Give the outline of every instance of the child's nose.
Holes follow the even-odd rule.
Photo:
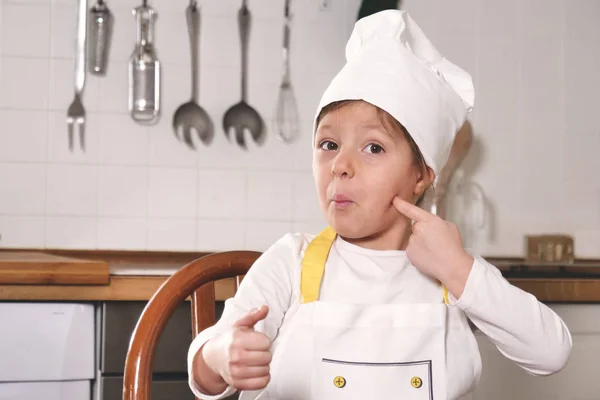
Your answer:
[[[355,161],[353,157],[347,152],[340,151],[334,160],[331,171],[334,176],[339,177],[345,177],[350,178],[354,176],[355,172]]]

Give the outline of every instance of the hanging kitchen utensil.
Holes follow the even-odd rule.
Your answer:
[[[199,35],[200,13],[196,0],[191,0],[186,12],[187,23],[191,49],[191,61],[192,87],[191,100],[181,105],[176,111],[173,117],[173,129],[177,138],[184,141],[190,148],[195,149],[194,143],[192,139],[192,130],[196,133],[202,142],[207,145],[212,142],[214,135],[214,127],[211,119],[207,112],[198,104],[198,55]]]
[[[460,168],[455,171],[447,189],[446,204],[446,213],[445,218],[449,221],[453,222],[458,228],[461,234],[461,239],[465,248],[478,253],[483,250],[481,247],[486,237],[486,231],[488,224],[488,202],[482,187],[477,183],[471,180],[467,179],[463,169]]]
[[[289,60],[291,16],[290,13],[290,0],[285,0],[285,17],[283,43],[283,65],[282,80],[279,89],[279,95],[275,112],[275,132],[278,137],[286,143],[290,143],[296,140],[299,136],[300,131],[297,105],[290,78],[290,64]]]
[[[88,58],[89,72],[95,75],[105,75],[107,66],[108,56],[112,31],[112,14],[103,0],[97,0],[90,10],[89,14],[90,22],[88,49]]]
[[[85,110],[81,100],[82,95],[85,83],[85,52],[87,29],[87,0],[78,0],[77,13],[76,49],[75,56],[75,93],[74,98],[67,110],[68,142],[70,151],[74,151],[74,131],[76,128],[79,134],[80,146],[83,151],[85,151]]]
[[[249,34],[251,21],[251,15],[247,5],[247,0],[242,0],[242,6],[238,13],[238,22],[240,34],[241,48],[241,101],[229,108],[223,118],[223,125],[227,138],[230,140],[231,131],[234,131],[237,144],[247,150],[244,133],[248,131],[255,143],[261,145],[264,141],[264,123],[259,113],[246,102],[247,94],[247,63]]]
[[[434,184],[432,189],[428,189],[420,206],[422,208],[442,218],[446,217],[446,208],[445,201],[449,184],[452,178],[454,172],[463,161],[472,145],[473,139],[472,124],[467,120],[460,129],[455,137],[448,159],[440,172],[435,178]]]
[[[132,118],[137,122],[145,124],[153,124],[158,121],[160,113],[160,93],[161,67],[155,51],[153,36],[154,24],[157,14],[155,10],[147,5],[148,1],[144,0],[142,5],[133,9],[133,15],[137,23],[137,42],[129,63],[129,111]]]

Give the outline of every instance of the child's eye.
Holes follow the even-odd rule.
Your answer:
[[[319,148],[324,150],[331,151],[335,150],[339,147],[338,146],[337,144],[333,142],[328,140],[324,140],[319,144]]]
[[[384,151],[384,150],[381,146],[377,144],[372,143],[368,145],[367,145],[365,149],[368,152],[375,154],[378,154]]]

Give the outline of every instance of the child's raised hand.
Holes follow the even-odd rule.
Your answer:
[[[402,214],[412,220],[412,232],[406,250],[407,255],[411,263],[424,273],[444,283],[452,294],[459,298],[473,263],[473,258],[464,250],[459,230],[455,225],[396,196],[393,201],[394,207]]]
[[[259,390],[265,388],[270,380],[270,364],[272,357],[270,350],[271,341],[265,334],[255,331],[254,326],[260,321],[266,318],[268,311],[268,307],[264,306],[258,309],[249,312],[234,323],[231,331],[217,338],[216,342],[206,349],[205,356],[206,362],[231,386],[240,390]]]

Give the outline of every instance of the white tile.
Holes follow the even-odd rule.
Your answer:
[[[267,19],[281,19],[283,22],[284,10],[284,1],[278,0],[274,2],[267,2],[258,0],[248,3],[249,10],[251,11],[253,20],[255,25],[259,25],[261,23],[260,20]],[[290,4],[290,13],[294,16],[296,11],[297,3],[292,1]],[[236,4],[239,9],[239,2]]]
[[[250,1],[247,5],[251,14],[253,24],[258,24],[257,18],[258,19],[283,17],[283,1],[279,0],[266,2],[264,1],[257,0],[255,1]],[[208,17],[219,16],[236,16],[241,6],[241,2],[238,0],[221,0],[217,2],[213,2],[207,1],[199,4],[203,13]],[[301,2],[292,2],[292,13],[295,8],[295,3],[303,3]]]
[[[236,17],[232,15],[228,17],[204,17],[202,20],[201,29],[200,50],[201,58],[209,62],[211,66],[220,67],[237,67],[240,63],[241,52],[240,47],[240,40]],[[229,51],[223,51],[223,49],[229,49]]]
[[[62,162],[84,164],[95,164],[98,160],[98,140],[101,134],[101,123],[103,116],[98,114],[86,113],[85,134],[85,151],[81,151],[79,137],[75,135],[74,150],[71,152],[68,145],[68,133],[66,119],[66,112],[49,112],[48,139],[48,160],[54,162]]]
[[[191,75],[189,66],[183,66],[170,64],[163,66],[162,73],[161,96],[162,96],[161,105],[163,109],[163,117],[160,122],[171,126],[173,115],[176,109],[182,104],[189,101],[191,96]],[[206,106],[205,101],[202,101],[202,97],[206,98],[208,94],[203,86],[200,84],[199,91],[201,98],[200,102],[204,108]],[[206,76],[211,79],[217,79],[218,75]],[[204,74],[207,72],[202,68],[199,73]],[[174,138],[174,134],[169,135]],[[199,143],[196,139],[194,142]],[[172,127],[168,130],[172,131]]]
[[[565,33],[566,18],[565,13],[567,7],[564,0],[528,0],[518,2],[520,31],[524,38],[538,37],[553,38],[562,38]],[[569,6],[573,2],[568,2]]]
[[[133,7],[139,6],[142,2],[138,2],[134,6],[128,7],[124,7],[124,1],[122,1],[108,3],[113,15],[114,21],[112,33],[112,38],[110,50],[110,55],[108,69],[111,73],[115,71],[115,66],[120,65],[127,61],[133,53],[136,41],[136,22],[132,14]]]
[[[45,200],[46,194],[45,187],[46,175],[45,166],[40,164],[0,163],[0,214],[26,214],[43,215],[45,210]]]
[[[196,238],[196,221],[193,219],[150,219],[148,222],[148,243],[147,248],[150,250],[175,251],[191,251],[195,250]]]
[[[241,218],[246,215],[247,183],[247,173],[243,171],[207,170],[198,170],[198,184],[197,215],[201,218]]]
[[[323,219],[323,213],[321,210],[312,173],[296,173],[292,175],[293,183],[293,219],[303,221],[301,220],[320,221]]]
[[[508,0],[501,3],[489,1],[476,2],[476,17],[478,28],[478,34],[489,37],[515,37],[518,29],[518,14],[519,10],[517,5],[520,0]]]
[[[264,252],[278,240],[291,231],[291,223],[283,222],[252,221],[248,221],[246,227],[245,248],[248,250]]]
[[[251,28],[250,36],[248,61],[250,71],[263,71],[263,75],[269,75],[266,70],[275,69],[278,75],[281,75],[282,54],[283,38],[283,18],[275,19],[256,19]],[[290,30],[290,35],[296,33],[294,24]],[[283,9],[281,14],[283,17]]]
[[[147,220],[140,218],[98,218],[98,235],[97,248],[101,249],[118,250],[146,250],[147,236]]]
[[[98,192],[98,166],[79,165],[69,164],[71,165],[51,164],[47,167],[47,206],[46,211],[48,215],[89,216],[95,216],[97,212]]]
[[[99,111],[103,112],[128,114],[128,89],[129,85],[128,68],[128,63],[122,60],[118,60],[114,57],[109,59],[106,77],[94,78],[101,84],[100,93],[101,100],[97,105]],[[119,40],[114,40],[114,42],[122,42]]]
[[[596,171],[600,170],[600,160],[597,156],[597,149],[600,148],[600,135],[592,131],[588,122],[587,126],[579,125],[568,131],[562,136],[562,146],[563,174],[564,179],[571,181],[576,185],[587,186],[596,188],[600,185],[597,180],[592,174]]]
[[[118,15],[125,16],[132,18],[131,10],[136,7],[140,6],[141,2],[134,0],[123,0],[116,2],[111,2],[110,5],[111,9]],[[163,6],[169,3],[163,3],[169,0],[155,0],[151,2],[153,3],[148,2],[148,5],[156,9],[160,12],[160,10],[166,8]],[[56,1],[66,1],[64,0],[53,0]],[[163,7],[159,7],[160,4]]]
[[[190,47],[186,19],[184,12],[175,13],[169,12],[162,13],[160,9],[155,28],[155,42],[157,55],[164,64],[173,65],[186,66],[189,70],[190,60]],[[202,22],[206,22],[206,17],[201,20],[201,34],[206,34]],[[173,8],[173,6],[168,7]]]
[[[425,1],[421,0],[403,0],[400,8],[408,11],[411,16],[428,37],[435,43],[433,39],[437,36],[441,21],[445,17],[441,13],[441,8],[440,3],[446,0],[429,0]]]
[[[248,176],[248,217],[252,219],[291,220],[292,212],[292,189],[291,174],[282,172],[268,172],[250,172]]]
[[[292,2],[292,12],[294,13],[294,17],[298,24],[309,24],[314,21],[319,22],[328,23],[334,27],[338,27],[340,21],[340,17],[344,15],[344,4],[347,0],[340,1],[338,0],[317,0],[313,1],[302,1]],[[321,3],[325,1],[329,7],[323,10]],[[354,18],[356,18],[358,10],[357,8]]]
[[[521,110],[525,113],[546,110],[556,113],[562,112],[564,101],[565,63],[563,46],[560,39],[549,38],[543,39],[529,37],[521,40],[520,69],[520,78],[522,83],[521,100]]]
[[[597,228],[593,229],[579,229],[575,230],[575,239],[574,237],[575,245],[575,254],[577,258],[583,258],[594,259],[598,257],[598,244],[600,241],[600,229]]]
[[[443,56],[450,61],[468,72],[472,77],[475,82],[477,82],[477,78],[476,74],[477,70],[477,41],[475,35],[470,35],[462,33],[455,34],[453,33],[446,33],[439,37],[435,44],[438,49]]]
[[[48,106],[49,61],[46,59],[31,59],[2,57],[2,62],[0,80],[0,107],[17,108],[32,110],[46,110]]]
[[[321,98],[335,75],[333,72],[313,72],[301,69],[300,67],[292,71],[292,78],[301,122],[306,121],[310,123],[304,122],[302,130],[303,134],[312,138],[313,128],[313,120],[316,116],[317,111]]]
[[[345,37],[340,29],[326,22],[321,22],[312,24],[296,24],[291,34],[290,41],[290,56],[291,68],[299,68],[314,71],[324,72],[337,71],[345,64],[345,48],[348,37]],[[316,47],[314,43],[320,43]]]
[[[477,97],[477,107],[473,116],[474,127],[484,136],[486,146],[488,141],[494,140],[494,146],[501,145],[498,149],[514,150],[516,141],[511,142],[508,138],[516,139],[516,133],[518,113],[519,89],[519,80],[518,61],[516,57],[509,57],[503,56],[514,51],[512,40],[495,39],[488,37],[480,37],[478,45],[478,65],[476,89]],[[496,151],[496,147],[491,147],[496,155],[501,156],[501,152]]]
[[[196,250],[206,252],[221,251],[240,250],[244,250],[245,225],[243,221],[237,220],[228,221],[206,220],[197,220]]]
[[[439,28],[442,33],[438,38],[447,34],[458,34],[473,37],[476,31],[476,6],[477,0],[459,0],[447,1],[444,0],[437,2],[439,15]]]
[[[18,5],[27,4],[50,4],[51,0],[4,0],[4,3],[8,5],[9,4],[20,4]],[[53,0],[56,1],[60,1],[58,0]],[[62,0],[65,1],[67,0]]]
[[[183,142],[178,140],[173,131],[171,118],[162,118],[157,125],[150,128],[148,132],[149,140],[149,152],[148,159],[149,165],[154,166],[187,167],[196,167],[198,155],[195,150],[191,149]]]
[[[2,11],[2,49],[3,55],[45,57],[49,55],[50,39],[50,7],[46,5],[4,4]]]
[[[0,216],[0,248],[44,248],[45,224],[45,218],[42,216],[37,217],[19,216]]]
[[[260,115],[265,125],[266,134],[272,137],[272,123],[275,113],[281,79],[279,69],[270,70],[263,68],[252,67],[256,71],[260,70],[265,72],[260,74],[249,72],[248,79],[248,97],[247,101]]]
[[[102,216],[121,217],[146,217],[148,205],[148,169],[144,167],[121,167],[101,166],[99,169],[99,208],[98,215]]]
[[[576,1],[567,1],[564,7],[565,11],[566,29],[566,37],[571,40],[582,41],[589,43],[597,43],[600,36],[600,26],[595,16],[600,12],[600,3],[594,0],[576,0]]]
[[[74,59],[50,59],[50,66],[49,101],[48,106],[50,110],[65,112],[73,100],[74,97],[75,73]],[[86,113],[95,113],[104,109],[102,94],[102,89],[106,79],[110,78],[97,77],[90,74],[86,74],[83,93],[81,97]]]
[[[211,19],[216,16],[227,17],[231,17],[236,15],[240,7],[241,2],[237,0],[222,0],[218,2],[212,2],[208,1],[201,4],[201,10],[203,15],[207,15]],[[249,3],[249,7],[254,7],[254,2]],[[168,0],[160,0],[163,1],[170,1]]]
[[[600,90],[600,77],[596,72],[600,67],[600,52],[594,50],[595,46],[585,42],[570,39],[565,42],[565,101],[567,124],[570,131],[578,131],[597,132],[597,125],[593,119],[589,118],[589,115],[593,115],[597,112],[598,108],[595,104]]]
[[[303,127],[301,136],[293,146],[295,149],[292,167],[294,170],[308,172],[312,172],[313,138],[312,132],[313,120],[306,120],[301,122]]]
[[[74,58],[76,41],[75,40],[77,32],[77,17],[76,2],[70,2],[69,6],[51,7],[51,47],[50,51],[51,57],[60,58]]]
[[[46,224],[46,248],[67,249],[92,249],[96,248],[97,236],[97,222],[96,218],[82,217],[47,217]]]
[[[196,191],[197,173],[195,169],[181,168],[150,168],[149,175],[148,215],[151,217],[195,217],[196,211]]]
[[[73,99],[74,95],[74,81],[75,77],[74,64],[74,60],[58,60],[52,59],[50,62],[50,72],[49,95],[48,106],[50,110],[63,111],[66,116],[66,111]],[[82,101],[85,108],[87,95],[83,95]]]
[[[38,111],[0,110],[0,126],[4,132],[0,137],[0,160],[7,161],[46,161],[47,127],[47,113]]]
[[[104,114],[101,119],[102,129],[99,141],[99,160],[102,164],[137,165],[147,165],[148,161],[149,130],[147,126],[138,124],[127,115],[123,114]]]

